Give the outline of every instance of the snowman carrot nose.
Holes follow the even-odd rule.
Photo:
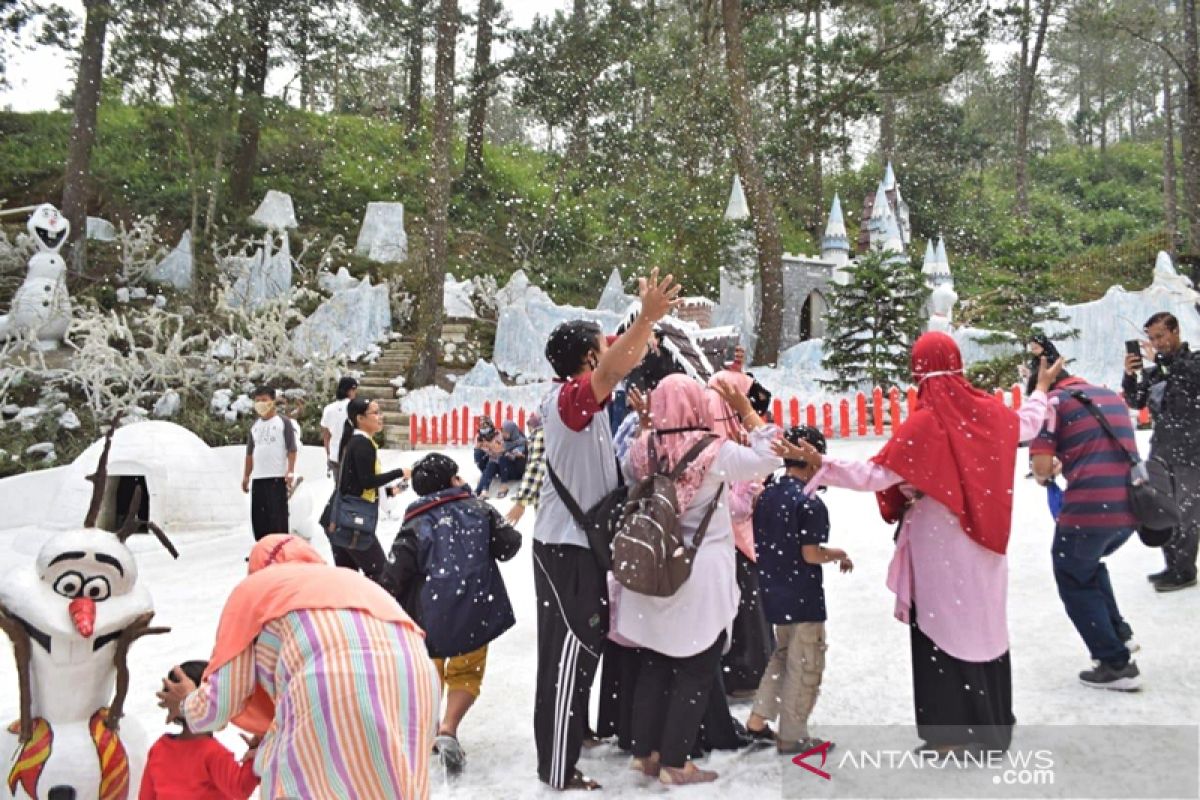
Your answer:
[[[95,601],[87,597],[77,597],[68,605],[69,613],[80,635],[86,638],[91,637],[94,629],[96,610]]]

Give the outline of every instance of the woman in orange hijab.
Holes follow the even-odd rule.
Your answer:
[[[218,731],[230,722],[262,738],[255,761],[263,798],[427,798],[428,764],[438,717],[438,679],[428,658],[422,632],[387,592],[355,571],[328,566],[313,548],[296,536],[276,534],[258,541],[250,556],[249,574],[233,591],[221,615],[214,652],[199,688],[178,671],[159,696],[166,707],[179,706],[192,731]]]

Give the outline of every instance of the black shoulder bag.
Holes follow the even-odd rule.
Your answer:
[[[1132,512],[1139,522],[1139,536],[1147,546],[1161,547],[1169,541],[1175,527],[1179,525],[1182,517],[1177,495],[1177,488],[1173,472],[1166,462],[1156,456],[1143,461],[1135,450],[1130,452],[1114,431],[1102,412],[1096,408],[1091,398],[1079,390],[1071,390],[1070,395],[1082,404],[1097,421],[1106,434],[1116,442],[1130,459],[1130,470],[1127,480],[1128,495]]]
[[[623,480],[620,465],[617,464],[618,487],[606,494],[585,513],[556,474],[547,457],[545,463],[546,471],[558,495],[576,523],[584,533],[598,565],[604,572],[612,569],[612,542],[626,505],[628,489]]]
[[[327,532],[331,544],[346,549],[360,551],[369,549],[375,538],[375,533],[378,520],[378,503],[369,501],[357,495],[349,495],[341,493],[341,481],[349,451],[348,445],[342,457],[334,490]]]

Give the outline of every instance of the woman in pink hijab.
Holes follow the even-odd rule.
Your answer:
[[[770,628],[763,613],[760,602],[753,533],[753,507],[764,486],[761,480],[732,482],[728,484],[726,499],[730,512],[737,551],[736,560],[737,579],[741,595],[738,612],[733,625],[729,650],[722,659],[722,685],[725,692],[736,697],[751,696],[756,691],[774,647]],[[748,439],[737,414],[715,388],[722,381],[743,396],[748,396],[754,379],[740,371],[721,370],[709,380],[710,391],[706,393],[714,432],[724,440],[744,444]]]
[[[649,440],[655,436],[655,449],[669,470],[702,439],[711,440],[676,482],[684,540],[690,543],[711,508],[707,530],[694,556],[691,576],[672,597],[653,597],[622,589],[616,594],[615,633],[642,649],[634,700],[638,712],[632,724],[634,768],[669,784],[715,781],[717,773],[698,769],[688,760],[714,683],[713,678],[738,608],[739,591],[737,586],[732,521],[727,504],[721,498],[728,482],[762,479],[783,464],[772,448],[776,431],[755,414],[747,398],[723,383],[719,389],[744,424],[748,445],[716,437],[704,386],[683,375],[668,376],[650,396],[652,428],[642,433],[631,447],[623,468],[631,481],[643,478],[659,467],[650,460]]]

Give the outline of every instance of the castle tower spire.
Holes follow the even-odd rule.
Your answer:
[[[839,195],[835,193],[821,246],[821,256],[822,260],[834,262],[837,267],[843,267],[849,260],[850,246],[846,229]]]

